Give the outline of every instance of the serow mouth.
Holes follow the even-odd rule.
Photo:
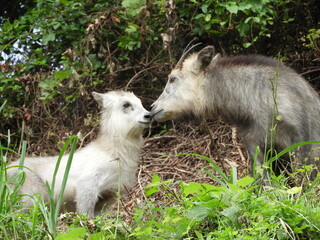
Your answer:
[[[154,118],[157,114],[158,114],[164,110],[162,109],[156,112],[156,113],[152,115],[153,120]]]

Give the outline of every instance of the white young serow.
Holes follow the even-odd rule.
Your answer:
[[[143,138],[143,130],[149,126],[151,122],[151,115],[142,105],[140,100],[132,92],[116,91],[112,91],[104,94],[93,92],[93,97],[102,106],[101,128],[98,138],[83,148],[75,152],[74,155],[63,199],[64,204],[63,211],[75,211],[92,217],[100,213],[103,206],[111,203],[120,185],[122,193],[134,186],[140,153],[144,143]],[[25,161],[26,180],[20,191],[23,194],[32,195],[36,193],[41,192],[45,201],[49,200],[45,185],[46,180],[51,185],[53,174],[58,156],[53,157],[42,157],[26,158]],[[62,158],[56,181],[56,186],[54,190],[56,199],[59,193],[66,165],[68,158],[68,154]],[[25,197],[23,198],[31,206],[31,200]]]

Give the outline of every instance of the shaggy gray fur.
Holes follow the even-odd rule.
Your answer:
[[[279,151],[298,142],[320,140],[320,101],[317,92],[298,74],[290,68],[285,66],[279,61],[275,59],[258,55],[254,55],[230,57],[221,57],[220,54],[216,54],[212,46],[208,46],[197,53],[190,55],[171,72],[166,86],[163,92],[152,106],[152,114],[155,120],[164,121],[177,118],[191,112],[199,118],[220,118],[226,122],[237,126],[239,134],[248,150],[251,159],[253,160],[257,145],[261,151],[270,146],[272,138],[274,149]],[[298,156],[301,160],[308,158],[307,163],[315,163],[315,157],[319,156],[316,145],[307,145],[300,148]],[[261,165],[264,160],[263,154],[259,153],[256,164]],[[274,131],[269,130],[275,125]]]

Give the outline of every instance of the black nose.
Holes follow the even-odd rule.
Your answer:
[[[152,117],[150,113],[144,115],[144,119],[148,120],[149,122],[152,118]]]

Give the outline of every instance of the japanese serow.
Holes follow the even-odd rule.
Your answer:
[[[119,189],[123,193],[134,186],[140,156],[140,152],[144,144],[143,137],[144,128],[148,128],[151,122],[151,115],[142,105],[141,101],[132,92],[116,91],[112,91],[104,94],[93,92],[93,97],[102,106],[102,114],[100,134],[97,138],[85,147],[75,152],[73,158],[65,191],[63,197],[63,211],[75,211],[92,217],[99,214],[105,205],[108,206],[115,200],[115,196]],[[47,181],[51,187],[51,184],[53,175],[58,156],[53,157],[43,157],[25,158],[26,181],[20,190],[20,194],[33,195],[37,193],[41,193],[44,201],[48,201],[49,197],[45,186]],[[56,187],[54,190],[55,201],[58,198],[68,158],[66,154],[62,159],[56,179]],[[27,207],[32,206],[32,199],[26,196],[21,200],[25,202]],[[17,168],[11,167],[8,171],[9,177],[13,175]],[[14,161],[11,166],[15,165]]]
[[[276,59],[259,55],[224,57],[214,51],[214,47],[208,45],[199,52],[182,58],[170,74],[164,90],[157,100],[151,106],[153,119],[160,122],[181,117],[191,113],[201,119],[218,118],[237,127],[238,133],[246,147],[252,163],[258,146],[261,152],[257,155],[257,165],[262,165],[264,161],[264,147],[271,147],[277,151],[281,151],[287,147],[303,141],[320,141],[320,100],[317,92],[309,85],[307,81],[292,69],[285,66]],[[317,149],[320,145],[310,144],[295,149],[300,164],[315,164],[319,153]],[[316,171],[311,174],[315,177]]]

